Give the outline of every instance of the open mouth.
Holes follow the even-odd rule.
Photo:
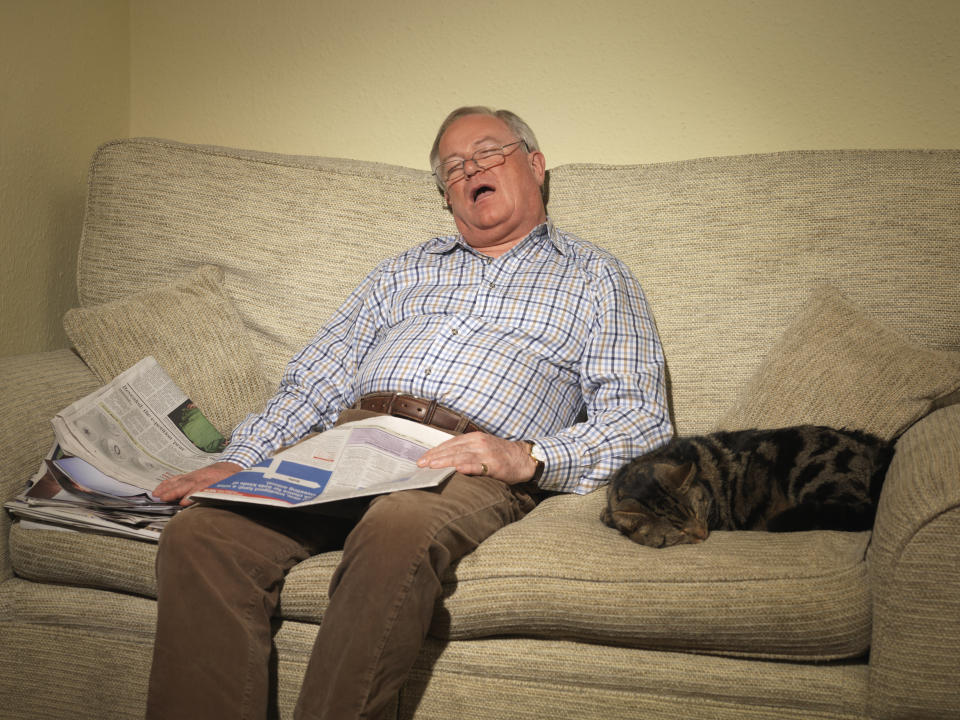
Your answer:
[[[472,199],[475,203],[482,197],[487,194],[494,192],[494,188],[488,185],[480,185],[472,191]]]

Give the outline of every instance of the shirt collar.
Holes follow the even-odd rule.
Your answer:
[[[559,231],[548,215],[545,222],[538,225],[515,247],[520,247],[527,243],[544,236],[548,237],[555,248],[562,256],[566,254],[566,245]],[[466,241],[461,234],[435,238],[432,246],[426,251],[433,254],[440,254],[448,252],[459,246],[463,249],[473,253],[478,253]]]

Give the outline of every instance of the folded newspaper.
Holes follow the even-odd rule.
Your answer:
[[[49,528],[51,524],[67,529],[86,530],[141,539],[156,541],[166,522],[179,510],[179,506],[160,502],[141,489],[109,478],[81,459],[65,455],[56,442],[27,491],[8,501],[5,507],[23,520],[24,526]]]
[[[226,441],[154,359],[148,356],[95,392],[65,408],[51,420],[58,441],[25,492],[5,503],[8,510],[22,518],[156,541],[164,524],[180,507],[163,503],[149,495],[164,479],[217,462]],[[407,489],[435,486],[453,473],[453,469],[420,469],[415,462],[425,451],[450,437],[448,433],[407,420],[385,416],[344,424],[322,433],[314,434],[253,467],[192,496],[200,501],[256,503],[284,507],[299,507]]]
[[[64,453],[81,458],[115,480],[150,491],[166,478],[206,466],[218,458],[224,443],[219,434],[152,356],[148,356],[93,393],[75,402],[54,416],[51,423]]]

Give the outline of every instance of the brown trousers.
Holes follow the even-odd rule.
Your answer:
[[[437,488],[403,491],[374,498],[358,520],[326,517],[304,511],[256,508],[234,510],[198,505],[179,513],[162,533],[157,561],[158,619],[148,698],[147,720],[193,718],[236,720],[267,717],[270,695],[271,620],[286,573],[297,563],[318,552],[344,547],[344,554],[329,587],[330,604],[323,618],[303,682],[294,717],[335,720],[388,718],[397,695],[426,637],[445,570],[495,531],[525,515],[535,504],[526,486],[511,487],[491,478],[456,474]],[[373,414],[348,410],[340,420],[345,422]]]

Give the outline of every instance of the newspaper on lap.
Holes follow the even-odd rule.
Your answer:
[[[454,472],[453,468],[434,469],[417,467],[416,461],[425,451],[451,437],[449,433],[405,419],[379,415],[369,419],[345,423],[327,431],[309,436],[256,465],[191,496],[195,500],[244,502],[285,507],[300,507],[408,489],[436,486]]]

